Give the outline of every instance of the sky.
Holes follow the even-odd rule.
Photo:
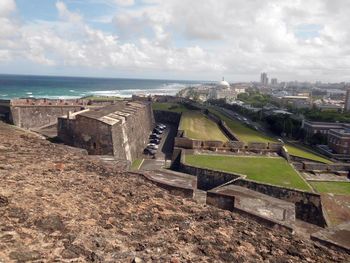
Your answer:
[[[273,0],[0,0],[0,73],[13,74],[141,78],[204,80],[220,80],[224,75],[226,80],[234,82],[259,80],[261,71],[267,72],[270,78],[276,77],[280,80],[318,81],[329,82],[350,82],[350,0],[295,0],[291,1]]]

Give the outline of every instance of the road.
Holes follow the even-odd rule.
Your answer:
[[[177,133],[177,127],[173,125],[166,123],[165,124],[167,127],[165,131],[163,132],[161,141],[160,142],[158,150],[154,158],[148,155],[144,155],[144,161],[141,166],[140,169],[145,170],[154,170],[170,166],[170,162],[172,155],[174,143],[174,139]]]
[[[216,109],[225,113],[232,118],[237,120],[257,130],[261,131],[266,132],[265,128],[260,124],[257,122],[255,122],[244,116],[240,115],[240,114],[228,109],[216,106],[215,107]]]

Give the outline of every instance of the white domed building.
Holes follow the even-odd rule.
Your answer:
[[[220,88],[230,88],[230,84],[226,81],[225,81],[223,77],[223,80],[219,82],[217,86],[215,87]]]
[[[234,89],[232,89],[230,84],[226,81],[225,82],[224,77],[216,86],[212,88],[209,95],[210,99],[222,99],[231,100],[236,98],[237,96],[237,95]]]

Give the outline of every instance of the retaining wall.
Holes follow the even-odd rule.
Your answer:
[[[202,145],[202,141],[197,140],[193,140],[185,137],[175,137],[175,139],[174,146],[177,147],[187,149],[200,149]]]
[[[11,106],[11,117],[10,121],[15,125],[22,128],[28,129],[35,128],[39,128],[47,125],[56,123],[58,117],[65,115],[69,112],[76,112],[81,110],[84,108],[81,106],[68,106],[62,105],[60,106]]]
[[[211,192],[207,192],[206,200],[206,204],[208,204],[219,208],[222,209],[230,211],[233,211],[234,208],[235,198],[234,196],[230,196],[219,193]]]
[[[231,141],[239,141],[238,137],[233,133],[233,132],[227,125],[224,121],[220,121],[218,124],[219,127],[224,133]]]
[[[251,151],[262,151],[267,149],[268,148],[268,144],[267,143],[259,142],[249,142],[248,145],[248,150]]]
[[[182,114],[180,113],[168,111],[157,110],[153,110],[153,112],[154,118],[156,122],[164,123],[168,123],[178,126],[180,122],[181,116]]]
[[[179,165],[179,170],[182,172],[193,175],[197,176],[197,188],[201,190],[207,191],[231,181],[240,177],[241,176],[237,175],[220,171],[216,171],[208,169],[202,168],[197,167],[186,164],[182,161],[181,161]]]
[[[303,170],[310,171],[318,170],[319,171],[327,171],[328,167],[328,165],[326,164],[321,163],[307,162],[302,162],[303,164]]]
[[[284,146],[282,146],[280,152],[281,156],[283,157],[289,162],[291,161],[291,157],[288,152],[287,148]]]
[[[322,206],[321,198],[319,194],[311,193],[293,189],[270,185],[268,184],[259,183],[245,179],[240,179],[233,182],[235,183],[233,184],[248,188],[255,191],[283,200],[294,203],[296,208],[296,218],[300,219],[304,221],[324,227],[327,226],[327,222],[323,213]]]
[[[227,126],[225,122],[215,115],[211,113],[210,113],[207,109],[202,111],[207,117],[216,123],[224,134],[232,141],[239,141],[238,136]]]
[[[234,196],[230,196],[224,195],[219,193],[207,192],[207,199],[206,204],[214,206],[226,210],[240,214],[242,216],[246,217],[255,221],[270,228],[286,231],[290,233],[294,233],[293,227],[273,219],[262,216],[251,211],[246,211],[235,206],[235,200]]]
[[[318,171],[329,172],[346,171],[350,171],[350,164],[348,163],[335,163],[329,164],[310,162],[304,162],[306,161],[299,163],[298,168],[300,168],[300,170],[311,171]]]

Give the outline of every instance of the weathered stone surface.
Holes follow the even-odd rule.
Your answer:
[[[64,224],[60,216],[56,215],[49,215],[49,216],[42,218],[41,218],[35,222],[35,225],[41,230],[49,232],[59,231],[63,231],[64,229]]]
[[[20,249],[10,253],[9,258],[10,256],[10,259],[14,260],[17,262],[26,262],[40,259],[41,257],[39,252],[37,251],[31,251],[24,249]]]
[[[52,144],[33,135],[24,133],[10,126],[0,123],[0,144],[12,149],[1,154],[13,169],[6,171],[0,169],[0,195],[5,205],[0,206],[0,262],[132,262],[136,257],[145,262],[350,262],[349,255],[315,245],[312,241],[266,228],[237,214],[207,206],[202,206],[191,200],[174,196],[139,177],[122,170],[123,165],[104,163],[62,145]]]
[[[0,195],[0,207],[5,206],[7,206],[9,202],[7,197],[5,196]]]

